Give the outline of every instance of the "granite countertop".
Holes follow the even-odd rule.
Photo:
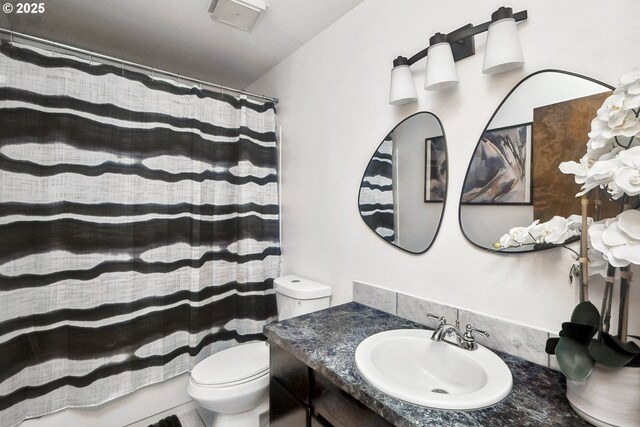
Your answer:
[[[370,386],[360,375],[355,365],[354,358],[355,349],[360,342],[369,336],[382,331],[407,328],[426,328],[421,325],[354,302],[264,326],[264,332],[270,342],[280,346],[302,362],[324,375],[338,387],[350,394],[378,414],[397,426],[490,426],[494,427],[556,426],[590,426],[573,412],[565,396],[565,379],[560,373],[507,354],[496,352],[510,368],[513,375],[513,389],[507,398],[492,407],[469,411],[459,411],[431,409],[399,400],[385,394]]]

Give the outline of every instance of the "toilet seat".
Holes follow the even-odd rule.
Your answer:
[[[242,384],[253,381],[263,376],[269,376],[269,371],[268,369],[264,371],[249,377],[225,383],[213,384],[201,383],[197,381],[192,378],[191,379],[195,384],[201,387],[210,388],[217,388],[228,387]]]
[[[197,364],[193,369],[191,373],[191,380],[196,384],[203,387],[209,387],[213,388],[233,386],[249,382],[268,374],[269,370],[269,348],[267,342],[253,342],[229,348],[216,353],[206,358]]]

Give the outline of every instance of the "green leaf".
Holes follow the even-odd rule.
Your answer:
[[[608,336],[604,338],[607,340],[610,340],[612,346],[616,347],[623,351],[634,354],[640,353],[640,347],[636,343],[632,341],[626,342],[621,341],[618,337],[607,334],[604,334]]]
[[[594,304],[589,301],[584,301],[576,306],[573,311],[571,318],[571,322],[576,323],[580,323],[590,325],[597,328],[599,327],[600,319],[600,315],[597,309]]]
[[[545,351],[547,354],[554,355],[555,353],[556,347],[561,338],[558,337],[551,337],[553,338],[549,338],[546,342]]]
[[[597,332],[597,328],[589,324],[578,323],[574,322],[564,322],[562,325],[563,337],[567,337],[586,345],[594,336]]]
[[[569,379],[578,381],[586,379],[591,373],[595,364],[594,360],[589,353],[587,346],[576,341],[570,338],[564,337],[559,340],[555,349],[557,361],[561,371]]]
[[[592,341],[589,346],[589,352],[596,361],[608,367],[621,367],[626,365],[640,353],[640,348],[634,343],[624,343],[615,337],[605,333],[602,336],[602,341]]]

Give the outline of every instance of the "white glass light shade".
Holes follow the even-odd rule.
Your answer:
[[[449,88],[455,86],[459,81],[453,56],[450,44],[445,42],[432,45],[428,48],[425,82],[425,90],[440,90]]]
[[[417,95],[409,65],[398,65],[391,70],[391,77],[389,101],[390,105],[401,105],[417,101]]]
[[[488,32],[483,67],[483,73],[488,74],[494,74],[503,72],[524,66],[524,59],[515,20],[512,18],[505,18],[492,23],[488,28]]]

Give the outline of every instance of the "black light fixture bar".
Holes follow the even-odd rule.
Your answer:
[[[475,44],[473,36],[487,31],[490,25],[500,19],[511,17],[517,22],[522,21],[527,19],[528,15],[526,10],[511,14],[511,8],[504,7],[500,7],[497,11],[493,13],[490,21],[475,26],[468,24],[457,29],[445,35],[447,43],[450,43],[455,62],[475,54]],[[409,67],[427,56],[428,46],[407,60]]]

